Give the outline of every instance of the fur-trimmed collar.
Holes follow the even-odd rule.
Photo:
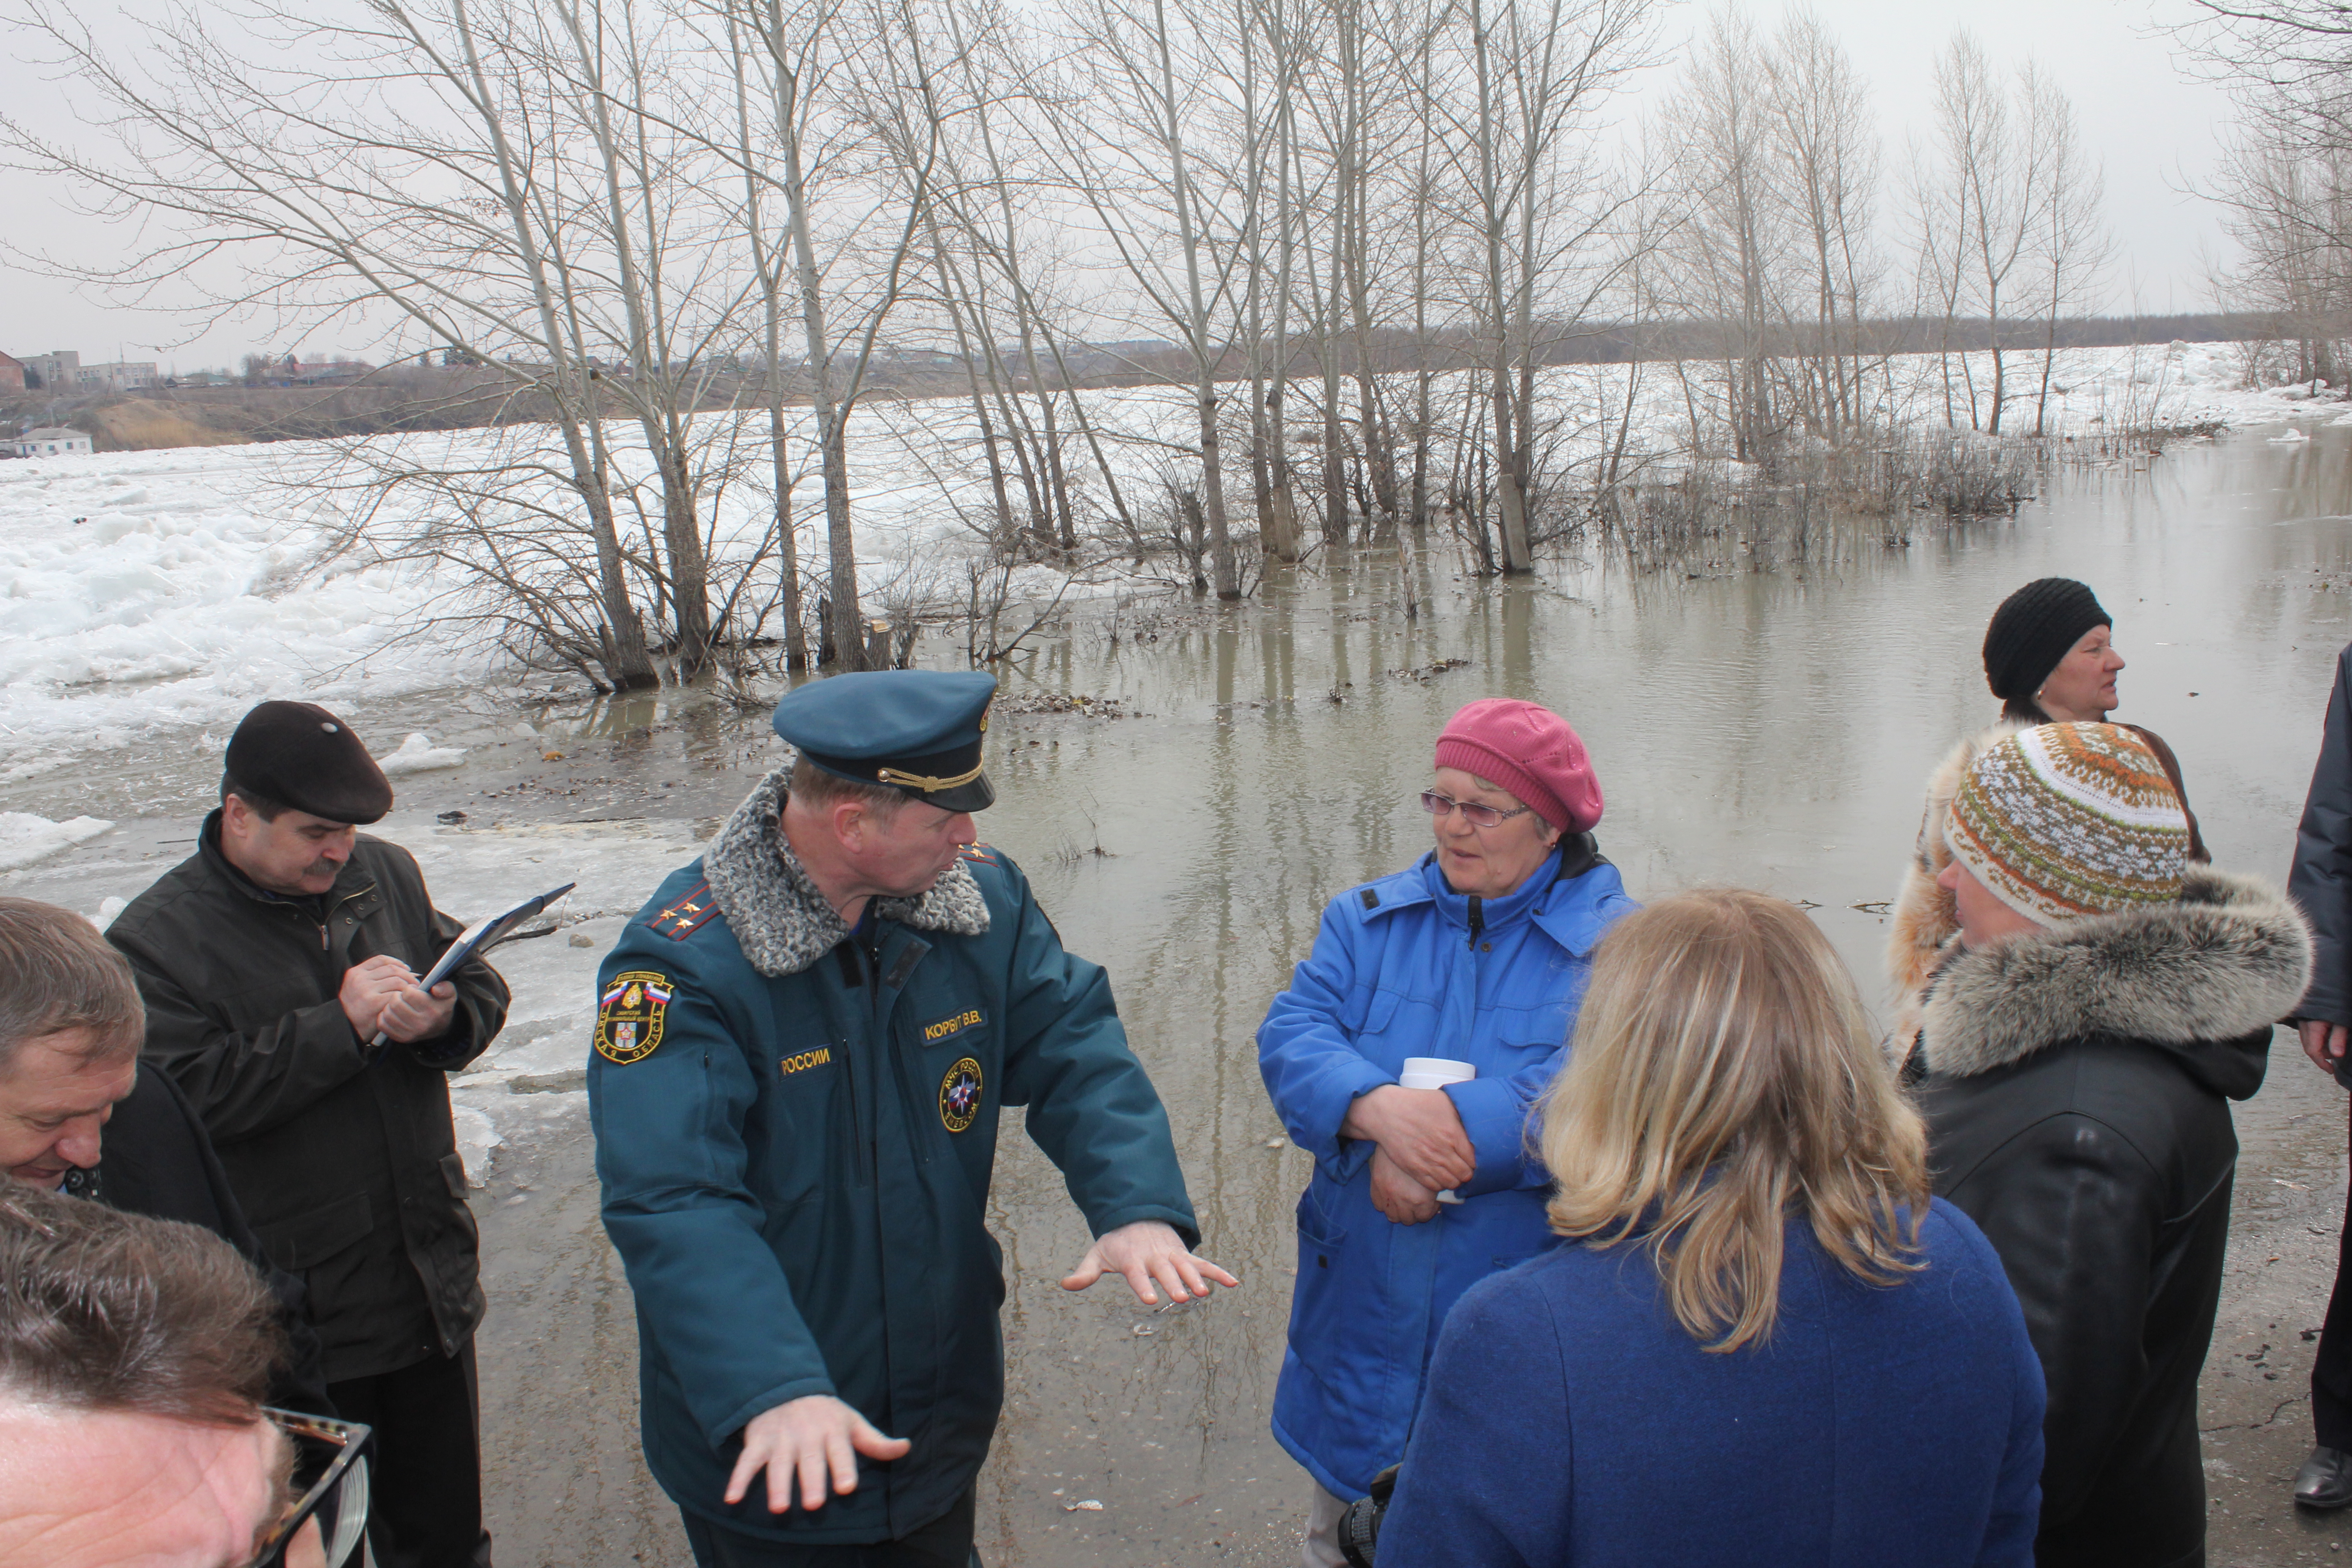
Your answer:
[[[2061,1042],[2095,1035],[2171,1046],[2237,1039],[2269,1026],[2294,1007],[2308,982],[2313,961],[2310,936],[2301,914],[2264,880],[2190,865],[2178,902],[2067,921],[2054,927],[1953,952],[1931,982],[1925,1001],[1920,1047],[1927,1071],[1958,1078],[1985,1073]]]
[[[730,816],[703,857],[703,873],[747,960],[763,975],[775,978],[804,971],[851,933],[799,863],[779,830],[779,816],[791,784],[789,765],[762,779]],[[875,905],[878,917],[919,929],[979,936],[990,928],[986,900],[967,863],[958,858],[929,889],[918,899],[881,899]]]

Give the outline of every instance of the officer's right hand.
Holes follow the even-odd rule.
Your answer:
[[[340,985],[337,999],[360,1040],[368,1041],[382,1030],[383,1011],[397,996],[415,987],[416,976],[402,960],[380,953],[347,969]]]
[[[832,1495],[847,1495],[857,1488],[856,1454],[878,1460],[898,1459],[909,1452],[909,1440],[886,1437],[850,1405],[831,1395],[806,1395],[766,1411],[748,1424],[742,1433],[743,1447],[723,1497],[728,1505],[740,1502],[760,1469],[767,1469],[768,1509],[781,1514],[792,1507],[792,1480],[798,1473],[803,1509],[813,1510],[823,1506]]]

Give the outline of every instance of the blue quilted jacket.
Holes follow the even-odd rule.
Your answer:
[[[1364,1495],[1375,1473],[1402,1458],[1440,1326],[1452,1304],[1478,1279],[1545,1251],[1553,1241],[1544,1215],[1550,1177],[1526,1145],[1528,1110],[1562,1065],[1596,945],[1608,925],[1636,907],[1588,836],[1577,836],[1510,896],[1485,900],[1453,892],[1431,854],[1408,869],[1343,893],[1326,909],[1313,951],[1273,1005],[1258,1034],[1261,1073],[1291,1139],[1316,1158],[1315,1176],[1297,1205],[1298,1258],[1288,1342],[1272,1416],[1275,1436],[1326,1489],[1343,1499]],[[1406,1057],[1444,1057],[1473,1063],[1477,1079],[1448,1089],[1476,1152],[1477,1173],[1433,1221],[1407,1227],[1386,1219],[1370,1198],[1371,1143],[1340,1137],[1339,1128],[1356,1097],[1398,1080]]]

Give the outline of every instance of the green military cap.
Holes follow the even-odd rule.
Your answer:
[[[772,724],[780,737],[799,750],[804,762],[843,778],[899,789],[915,798],[950,812],[979,811],[993,804],[993,791],[982,768],[982,747],[997,679],[983,672],[894,670],[849,673],[809,682],[788,693],[775,708]]]

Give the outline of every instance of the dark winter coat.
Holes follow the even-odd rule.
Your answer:
[[[789,774],[766,779],[732,816],[703,859],[670,876],[601,965],[599,1017],[587,1077],[605,1226],[625,1266],[638,1316],[643,1443],[648,1468],[680,1508],[748,1535],[794,1543],[870,1542],[903,1536],[942,1515],[973,1483],[996,1426],[1003,1392],[1003,1257],[985,1223],[1000,1114],[1025,1106],[1024,1131],[1055,1163],[1095,1236],[1137,1221],[1165,1221],[1192,1242],[1198,1235],[1161,1103],[1129,1046],[1103,970],[1066,952],[1018,868],[993,850],[970,849],[920,899],[876,900],[871,935],[852,934],[793,860],[776,826]],[[887,1465],[860,1459],[858,1488],[815,1511],[768,1512],[762,1485],[731,1510],[720,1499],[751,1417],[812,1394],[837,1396],[912,1450]]]
[[[501,1027],[509,994],[496,972],[478,960],[460,968],[452,1028],[440,1039],[369,1052],[335,1000],[345,971],[369,957],[389,953],[422,974],[463,927],[433,909],[416,862],[401,847],[362,834],[331,890],[319,899],[285,899],[257,889],[220,852],[217,812],[206,819],[197,852],[138,897],[109,928],[108,939],[131,961],[147,1008],[146,1059],[171,1074],[202,1117],[236,1196],[272,1261],[303,1279],[331,1383],[393,1371],[460,1348],[481,1319],[477,1228],[466,1201],[466,1175],[455,1147],[446,1076],[478,1056]]]
[[[2335,683],[2326,711],[2324,736],[2299,826],[2289,895],[2310,924],[2315,964],[2310,987],[2296,1010],[2297,1016],[2352,1026],[2352,646],[2338,654]]]
[[[271,1263],[239,1205],[194,1109],[169,1077],[142,1063],[131,1094],[114,1105],[104,1130],[100,1165],[68,1173],[65,1190],[102,1203],[118,1211],[194,1225],[222,1237],[263,1274],[278,1304],[278,1317],[289,1340],[290,1359],[273,1380],[268,1402],[274,1405],[332,1417],[335,1412],[325,1393],[320,1346],[300,1280]]]
[[[2237,1144],[2228,1101],[2250,1097],[2263,1082],[2273,1023],[2293,1006],[2310,972],[2310,940],[2295,910],[2261,881],[2191,866],[2179,902],[2072,921],[1952,954],[1926,994],[1919,1049],[1936,1189],[1974,1217],[2000,1256],[2046,1373],[2049,1393],[2040,1563],[2152,1568],[2202,1561],[2206,1508],[2196,1417],[2197,1384],[2213,1325],[2223,1266]]]
[[[1786,1226],[1778,1321],[1766,1345],[1712,1353],[1675,1319],[1650,1252],[1572,1243],[1471,1288],[1446,1321],[1430,1373],[1428,1392],[1377,1547],[1381,1563],[1423,1568],[2031,1568],[2042,1458],[2042,1376],[1997,1257],[1967,1216],[1937,1202],[1920,1228],[1922,1268],[1891,1288],[1864,1284],[1830,1258],[1803,1221]]]

